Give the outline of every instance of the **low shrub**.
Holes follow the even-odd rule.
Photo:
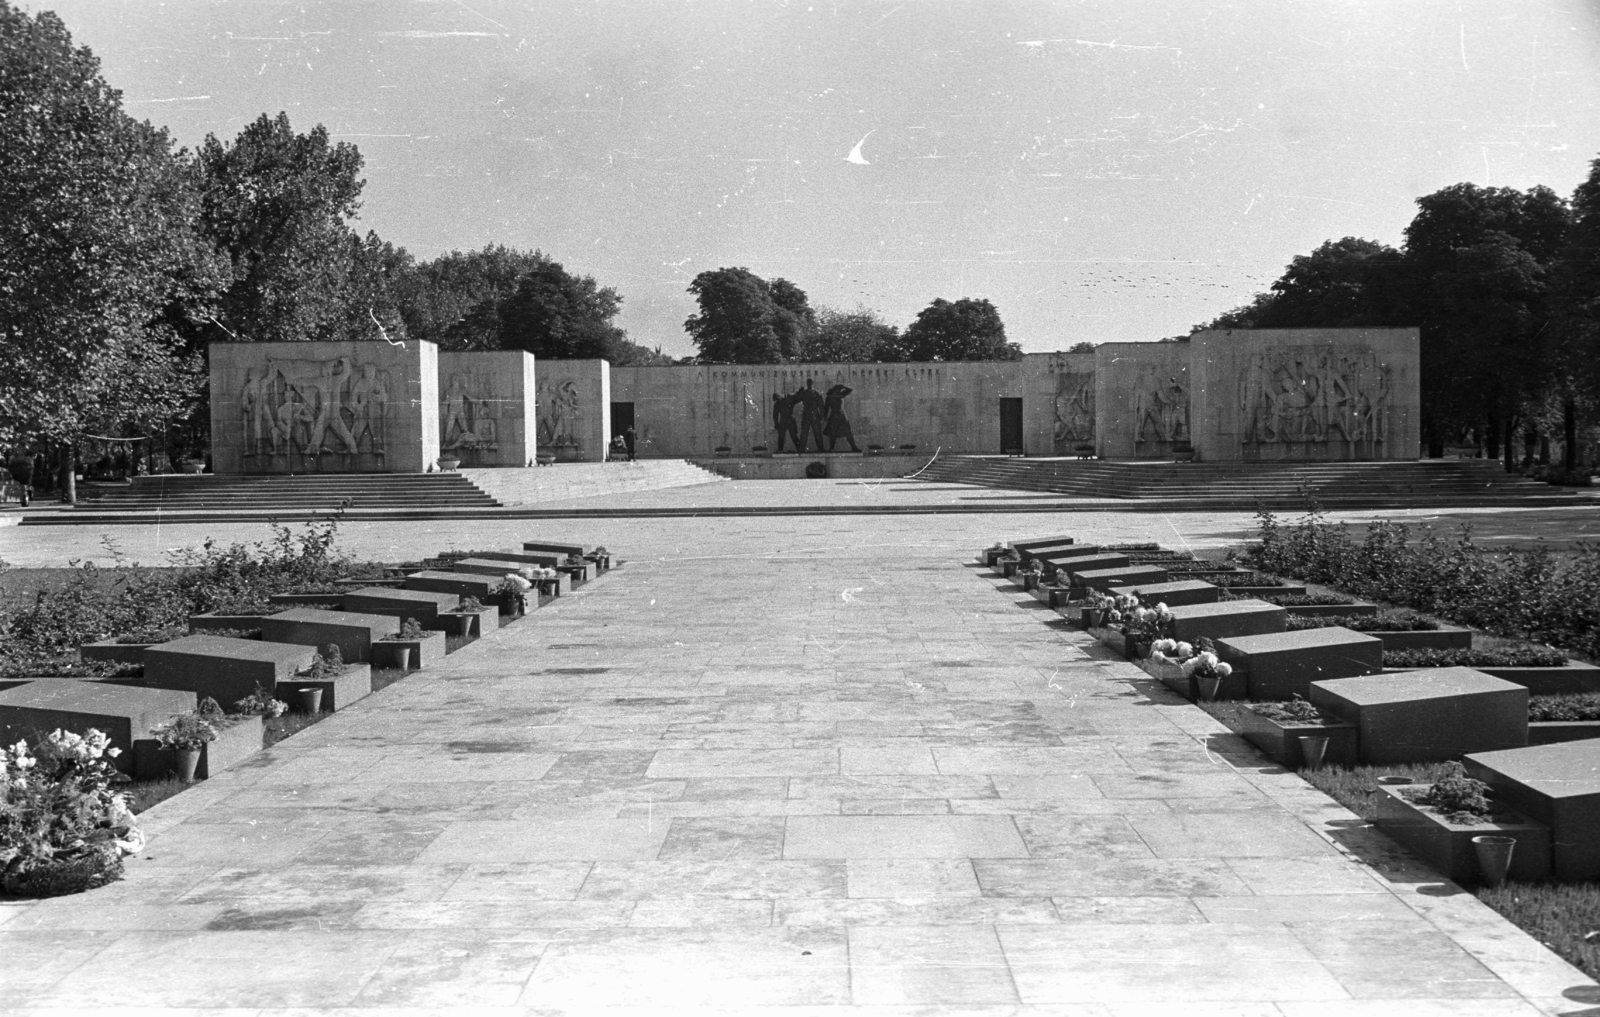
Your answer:
[[[1581,693],[1577,694],[1547,695],[1529,697],[1529,720],[1533,722],[1554,721],[1600,721],[1600,693]]]
[[[1205,581],[1225,589],[1233,587],[1266,587],[1286,585],[1283,581],[1275,577],[1257,572],[1243,571],[1245,572],[1224,573],[1208,576]]]
[[[144,628],[118,636],[115,641],[120,644],[153,644],[166,642],[188,635],[188,628],[185,624],[160,628]]]
[[[1336,587],[1343,592],[1399,604],[1504,637],[1562,646],[1590,656],[1600,656],[1600,543],[1585,541],[1558,555],[1548,548],[1487,550],[1474,543],[1470,524],[1462,524],[1452,536],[1426,525],[1413,529],[1404,524],[1381,521],[1371,524],[1362,540],[1356,541],[1346,524],[1329,524],[1315,507],[1294,524],[1284,523],[1265,510],[1258,514],[1258,541],[1245,550],[1244,558],[1254,568]]]
[[[1452,821],[1458,823],[1469,823],[1488,819],[1495,812],[1485,793],[1488,789],[1486,784],[1466,775],[1464,769],[1457,762],[1450,772],[1425,789],[1407,789],[1400,792],[1410,801],[1433,808]]]
[[[1249,704],[1248,708],[1259,715],[1271,720],[1281,723],[1305,724],[1310,723],[1323,723],[1329,720],[1317,707],[1296,694],[1290,702],[1266,702]]]
[[[1263,598],[1281,606],[1346,606],[1356,603],[1354,598],[1337,593],[1277,594],[1267,593]]]
[[[1321,627],[1338,626],[1361,632],[1435,631],[1440,628],[1439,623],[1408,610],[1389,610],[1370,615],[1330,616],[1307,616],[1291,615],[1286,626],[1291,630],[1303,630]]]
[[[336,643],[328,643],[323,650],[315,655],[310,666],[298,672],[299,676],[311,680],[326,680],[341,674],[347,666],[342,658],[342,652]]]
[[[1498,649],[1421,649],[1384,651],[1382,664],[1387,668],[1478,667],[1560,667],[1569,660],[1563,652],[1547,647],[1530,646]]]

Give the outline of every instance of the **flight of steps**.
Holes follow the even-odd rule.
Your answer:
[[[80,492],[79,510],[97,513],[249,510],[301,514],[313,511],[333,511],[345,505],[352,510],[440,510],[496,507],[499,503],[459,473],[427,474],[323,474],[284,476],[167,475],[139,477],[127,485],[85,485]]]
[[[955,483],[1084,497],[1152,501],[1221,509],[1249,509],[1261,504],[1276,508],[1303,508],[1308,493],[1326,508],[1523,506],[1530,507],[1596,504],[1593,499],[1505,472],[1496,461],[1463,459],[1372,462],[1276,463],[1192,463],[1013,458],[990,456],[947,456],[939,459],[915,478],[923,481]]]

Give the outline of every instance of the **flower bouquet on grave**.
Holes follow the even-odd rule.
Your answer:
[[[998,559],[1003,556],[1008,549],[1006,544],[1002,541],[997,541],[995,544],[985,549],[982,556],[984,563],[990,567],[994,567]]]
[[[496,591],[496,595],[500,603],[510,608],[512,614],[525,614],[527,610],[527,597],[534,588],[534,583],[524,575],[515,573],[506,573]]]
[[[1126,597],[1134,604],[1123,611],[1122,629],[1125,642],[1125,652],[1128,659],[1141,659],[1149,656],[1155,641],[1168,627],[1172,618],[1170,610],[1163,602],[1152,608],[1139,606],[1136,598]]]
[[[1043,563],[1036,559],[1031,559],[1017,566],[1015,577],[1020,582],[1024,589],[1029,590],[1036,588],[1043,579]]]
[[[1161,638],[1153,641],[1150,656],[1162,662],[1178,666],[1196,654],[1192,644],[1170,638]]]
[[[1087,629],[1098,629],[1107,625],[1110,613],[1116,609],[1116,599],[1110,595],[1096,591],[1091,591],[1085,604],[1082,608],[1082,624]]]
[[[1181,666],[1184,674],[1192,680],[1200,698],[1209,701],[1215,700],[1219,691],[1222,680],[1232,675],[1232,666],[1220,660],[1214,650],[1214,646],[1209,639],[1201,639],[1198,653],[1183,662]]]
[[[1007,578],[1013,576],[1020,566],[1021,560],[1021,554],[1014,548],[1007,547],[1002,554],[995,556],[994,565],[1000,568]]]
[[[258,683],[254,692],[234,704],[236,714],[247,716],[258,715],[266,719],[281,717],[288,709],[288,704],[275,698],[273,692]]]
[[[142,850],[144,838],[127,806],[126,797],[112,788],[129,780],[109,762],[121,752],[110,746],[107,734],[92,728],[83,736],[57,729],[31,750],[25,740],[0,749],[0,890],[21,896],[46,897],[81,892],[122,878],[122,856]]]

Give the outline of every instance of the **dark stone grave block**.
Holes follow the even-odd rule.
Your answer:
[[[371,644],[397,629],[393,619],[385,615],[303,608],[296,608],[265,619],[262,623],[263,640],[322,648],[331,643],[338,645],[344,660],[352,663],[370,661]]]
[[[542,541],[524,541],[522,545],[524,550],[538,552],[546,552],[564,555],[572,555],[583,556],[592,552],[593,548],[589,545]]]
[[[1045,562],[1059,564],[1068,560],[1106,554],[1116,553],[1106,551],[1098,545],[1076,545],[1042,549],[1032,557]]]
[[[1590,740],[1468,754],[1463,763],[1469,775],[1487,783],[1501,800],[1552,828],[1552,875],[1568,882],[1600,879],[1600,741]]]
[[[160,643],[121,643],[114,639],[108,639],[84,644],[79,647],[80,656],[87,660],[93,660],[125,664],[142,664],[145,660],[145,650]]]
[[[487,632],[498,630],[500,613],[498,607],[487,606],[474,611],[459,609],[441,614],[440,619],[452,627],[445,631],[455,635],[480,637]]]
[[[1358,602],[1346,605],[1323,604],[1317,605],[1284,605],[1290,615],[1306,617],[1369,617],[1377,614],[1377,605]],[[1272,599],[1270,593],[1266,599]]]
[[[1600,692],[1600,666],[1569,660],[1563,667],[1483,667],[1478,669],[1483,672],[1526,687],[1531,695],[1547,695]]]
[[[1452,667],[1311,682],[1309,700],[1320,709],[1359,726],[1362,762],[1372,764],[1437,761],[1460,758],[1463,754],[1526,746],[1528,735],[1528,690],[1466,667]]]
[[[226,709],[254,692],[257,686],[270,690],[281,680],[310,664],[316,651],[311,646],[199,634],[186,637],[153,647],[146,654],[144,680],[153,687],[184,690],[201,697],[210,696]]]
[[[344,610],[361,613],[386,615],[401,620],[412,618],[425,628],[443,630],[444,624],[438,619],[441,613],[459,607],[460,598],[459,594],[421,590],[398,590],[382,587],[367,587],[346,593],[343,605]]]
[[[1028,560],[1044,552],[1070,546],[1075,543],[1074,538],[1069,536],[1058,536],[1056,537],[1034,538],[1018,542],[1012,542],[1010,546],[1019,553],[1024,560]]]
[[[1141,583],[1127,592],[1136,597],[1146,606],[1152,607],[1163,602],[1171,607],[1218,602],[1221,590],[1217,587],[1201,580],[1177,580],[1157,583]]]
[[[506,574],[516,572],[523,564],[498,559],[482,558],[467,558],[454,562],[452,568],[457,573],[494,577],[502,580]]]
[[[405,589],[456,594],[460,597],[473,596],[484,602],[491,598],[503,579],[457,572],[425,571],[408,576],[405,581]]]
[[[1115,587],[1122,587],[1144,583],[1157,584],[1166,582],[1169,578],[1168,573],[1159,567],[1147,565],[1131,565],[1127,567],[1102,569],[1069,573],[1077,584],[1098,590],[1108,591]]]
[[[1470,649],[1472,645],[1472,629],[1442,625],[1436,630],[1400,631],[1376,631],[1369,633],[1382,640],[1386,650],[1435,649]]]
[[[188,620],[191,633],[224,630],[259,630],[263,619],[273,615],[269,614],[220,614],[213,611],[190,616]],[[279,609],[274,608],[274,613]]]
[[[1286,628],[1287,613],[1284,608],[1254,599],[1174,606],[1169,604],[1173,619],[1173,638],[1191,643],[1201,638],[1221,639],[1281,632]]]
[[[1383,644],[1379,639],[1341,627],[1325,628],[1233,637],[1217,640],[1217,655],[1245,676],[1250,698],[1266,700],[1289,700],[1295,695],[1309,696],[1309,682],[1323,680],[1381,674]]]
[[[1128,567],[1131,563],[1126,555],[1103,553],[1064,559],[1054,562],[1057,570],[1073,575],[1084,572]]]
[[[119,770],[130,774],[134,766],[134,742],[146,736],[150,729],[178,714],[194,711],[198,702],[193,692],[177,690],[127,686],[75,679],[41,678],[0,691],[0,740],[9,745],[24,738],[31,745],[57,728],[84,736],[91,729],[101,730],[122,753],[112,760]]]
[[[510,550],[481,552],[473,556],[473,558],[494,561],[505,561],[515,563],[513,569],[530,566],[553,567],[560,565],[565,561],[565,556],[554,552],[540,552],[527,550],[519,551]]]

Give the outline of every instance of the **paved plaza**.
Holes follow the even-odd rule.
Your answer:
[[[1232,542],[1249,519],[1086,514],[880,516],[351,525],[346,547],[391,558],[541,535],[605,544],[627,562],[620,570],[144,814],[150,842],[121,883],[84,895],[0,907],[0,1015],[47,1012],[461,1014],[1047,1015],[1061,1017],[1148,1015],[1489,1017],[1596,1012],[1600,989],[1464,892],[1415,862],[1360,820],[971,560],[996,539],[1067,530],[1090,540],[1155,539],[1175,548]],[[0,557],[21,564],[61,564],[60,540],[94,554],[92,535],[68,527],[0,530]],[[116,537],[134,557],[205,535],[259,537],[260,526],[152,532],[131,526]]]

